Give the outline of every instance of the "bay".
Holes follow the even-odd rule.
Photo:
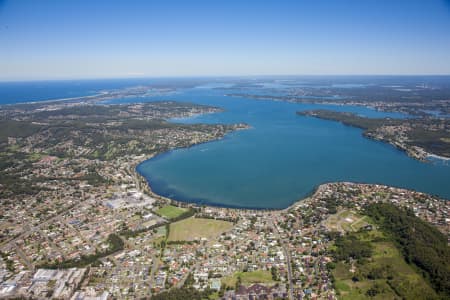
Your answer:
[[[378,112],[365,107],[329,105],[299,104],[224,96],[223,91],[203,88],[187,90],[171,96],[171,100],[191,102],[221,107],[226,111],[222,113],[202,115],[194,118],[172,120],[177,122],[190,123],[235,123],[244,122],[250,125],[251,129],[231,133],[223,139],[165,153],[140,164],[137,169],[147,180],[155,193],[181,201],[230,207],[257,208],[284,208],[312,192],[317,185],[327,182],[346,181],[383,184],[413,189],[438,195],[445,198],[450,198],[450,167],[443,163],[423,163],[409,157],[404,153],[387,144],[364,138],[361,130],[335,122],[296,115],[296,111],[321,108],[352,112],[368,117],[407,117],[403,114]],[[149,101],[167,100],[167,97],[149,99]]]
[[[230,207],[263,208],[283,208],[311,193],[318,185],[327,182],[348,181],[383,184],[417,190],[450,199],[450,167],[448,161],[435,160],[431,163],[423,163],[409,157],[404,153],[387,144],[364,138],[361,130],[334,122],[296,115],[296,111],[320,108],[351,112],[367,117],[381,117],[404,118],[409,116],[398,113],[386,113],[359,106],[301,104],[225,96],[234,93],[265,94],[284,94],[290,87],[299,85],[298,80],[258,81],[263,88],[254,88],[249,85],[233,90],[238,79],[212,80],[208,78],[184,79],[136,79],[24,82],[0,82],[0,104],[6,104],[85,96],[95,94],[103,90],[119,89],[139,85],[152,85],[177,88],[177,93],[152,97],[132,97],[111,100],[104,103],[118,103],[171,100],[217,106],[225,110],[221,113],[203,115],[192,118],[171,120],[172,122],[193,123],[248,123],[251,129],[231,133],[222,139],[184,149],[177,149],[157,156],[140,164],[137,169],[148,181],[154,192],[177,200]],[[347,88],[358,88],[374,78],[341,78]],[[305,81],[301,85],[310,86],[311,82]],[[335,84],[327,81],[324,86]]]

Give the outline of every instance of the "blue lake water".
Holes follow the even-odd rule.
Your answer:
[[[172,121],[187,123],[233,123],[244,122],[252,126],[252,129],[231,133],[221,140],[198,145],[187,149],[179,149],[160,155],[141,164],[137,168],[140,173],[147,178],[154,192],[177,200],[232,207],[267,208],[283,208],[306,196],[320,183],[337,181],[349,181],[385,184],[413,189],[439,195],[445,198],[450,198],[450,166],[440,163],[423,163],[410,158],[400,151],[389,145],[364,138],[360,129],[345,126],[340,123],[295,115],[296,111],[320,108],[348,111],[369,117],[406,117],[401,114],[380,112],[362,107],[350,106],[310,105],[227,97],[219,90],[204,89],[191,89],[173,96],[169,99],[218,106],[225,109],[224,113],[209,114],[187,119]],[[167,99],[167,97],[148,99],[154,101]]]

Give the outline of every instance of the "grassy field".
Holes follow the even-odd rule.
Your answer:
[[[168,219],[172,219],[177,217],[184,213],[187,209],[177,207],[170,205],[166,205],[168,206],[165,206],[156,211],[157,214]]]
[[[349,262],[340,262],[336,264],[336,268],[332,272],[335,279],[335,286],[339,294],[339,299],[365,299],[369,298],[367,294],[369,290],[376,290],[375,295],[370,299],[432,299],[437,296],[435,292],[413,268],[405,262],[401,254],[391,241],[384,236],[380,231],[374,230],[373,231],[357,233],[359,239],[371,242],[373,249],[373,253],[371,257],[362,262],[354,262],[353,266],[355,272],[351,272],[352,266]]]
[[[229,222],[218,220],[197,218],[191,217],[175,223],[170,224],[170,231],[168,241],[190,241],[202,238],[210,239],[219,236],[223,232],[231,229],[233,224]]]
[[[240,276],[242,281],[242,284],[247,286],[252,284],[255,283],[261,283],[271,285],[275,284],[276,282],[272,280],[272,277],[270,271],[266,271],[258,270],[260,271],[246,272],[238,272],[233,274],[232,276],[226,277],[222,279],[222,283],[226,285],[227,286],[232,287],[234,288],[238,277]]]

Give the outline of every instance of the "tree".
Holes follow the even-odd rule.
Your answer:
[[[242,284],[242,280],[240,274],[237,278],[235,286],[235,290],[238,290],[239,288]]]
[[[277,270],[275,267],[276,266],[272,266],[271,268],[271,272],[272,278],[274,281],[278,281]]]

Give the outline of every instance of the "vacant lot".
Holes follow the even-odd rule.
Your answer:
[[[157,214],[168,219],[172,219],[177,217],[184,213],[187,209],[177,207],[170,205],[166,205],[168,206],[165,206],[156,211]]]
[[[233,223],[219,220],[196,218],[192,217],[187,219],[177,222],[170,224],[170,231],[168,241],[188,241],[197,240],[203,238],[211,239],[217,237],[223,232],[231,229]]]
[[[342,210],[337,213],[329,217],[323,224],[331,231],[348,232],[352,232],[357,231],[363,227],[370,224],[368,216],[363,216],[355,212],[348,210]]]

